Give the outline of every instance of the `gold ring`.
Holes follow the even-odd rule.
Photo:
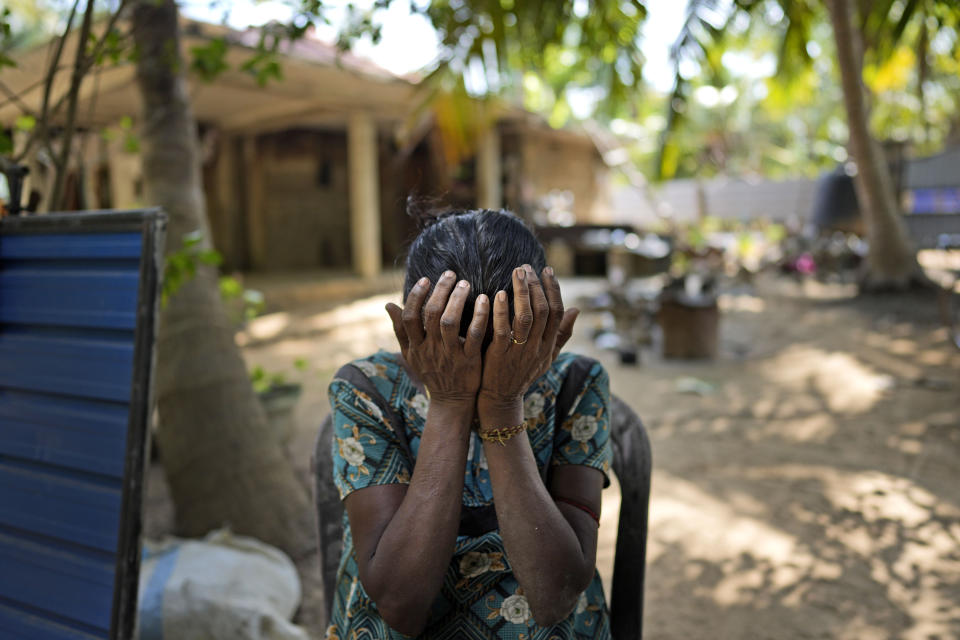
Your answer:
[[[522,345],[526,343],[528,339],[529,338],[526,338],[521,341],[516,338],[514,333],[511,329],[510,338],[513,344]]]

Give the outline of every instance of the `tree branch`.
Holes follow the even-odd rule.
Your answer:
[[[40,116],[38,123],[46,132],[48,119],[50,96],[53,84],[56,74],[60,69],[59,63],[61,58],[65,42],[70,32],[80,0],[75,0],[70,12],[63,35],[58,40],[57,45],[46,76],[44,80],[44,90]]]
[[[71,97],[69,92],[59,97],[51,107],[50,103],[53,80],[56,74],[69,67],[59,65],[65,41],[72,27],[79,0],[76,0],[71,10],[63,36],[59,40],[45,77],[24,89],[18,96],[11,96],[0,105],[4,106],[11,102],[16,102],[22,109],[26,109],[19,97],[28,93],[40,85],[44,85],[44,93],[41,111],[37,118],[37,125],[18,154],[13,158],[13,162],[21,162],[29,153],[38,140],[43,140],[43,146],[55,157],[49,138],[50,122]],[[82,60],[81,75],[87,74],[105,48],[108,36],[115,27],[124,12],[130,5],[130,0],[121,0],[115,12],[111,15],[101,36],[91,49],[89,55],[85,55]],[[76,60],[73,68],[76,70]]]
[[[50,210],[63,209],[63,192],[76,122],[76,116],[79,90],[86,73],[89,68],[86,64],[86,48],[92,26],[95,3],[93,0],[88,0],[83,19],[78,41],[74,67],[68,97],[66,122],[64,130],[61,134],[61,149],[59,158],[54,158],[55,168],[54,186],[49,205]]]
[[[57,73],[61,70],[60,61],[65,43],[73,24],[80,0],[75,0],[71,8],[63,35],[58,39],[45,76],[42,81],[43,87],[43,96],[41,104],[41,110],[35,127],[20,153],[13,158],[13,162],[17,163],[27,156],[38,139],[45,139],[49,148],[49,130],[50,100],[53,84]],[[62,99],[58,103],[57,107],[62,103]],[[35,88],[36,84],[29,88]]]
[[[25,113],[34,117],[38,115],[24,103],[18,94],[17,94],[4,83],[0,80],[0,92],[3,92],[8,98],[7,102],[13,102]]]
[[[17,94],[13,94],[12,90],[6,89],[8,97],[6,100],[0,101],[0,109],[10,103],[16,103],[23,108],[22,97],[28,94],[36,88],[45,84],[47,78],[41,78],[26,87]],[[55,71],[59,72],[67,67],[60,67]]]
[[[84,72],[89,70],[105,47],[108,36],[116,25],[123,12],[129,4],[131,0],[121,0],[121,1],[115,12],[112,14],[100,39],[91,50],[88,58],[86,67]]]

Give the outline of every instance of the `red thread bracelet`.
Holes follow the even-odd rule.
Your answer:
[[[573,500],[562,497],[553,496],[556,502],[562,502],[579,509],[583,511],[596,521],[598,527],[600,523],[600,516],[587,506]]]

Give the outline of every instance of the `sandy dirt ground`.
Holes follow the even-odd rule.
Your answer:
[[[764,278],[751,292],[722,298],[721,356],[713,362],[666,362],[647,352],[640,366],[621,366],[614,354],[594,349],[588,335],[600,318],[584,314],[569,349],[599,358],[609,368],[613,392],[624,398],[643,419],[651,437],[654,456],[645,609],[646,637],[654,639],[744,638],[937,639],[960,638],[960,353],[952,351],[938,322],[933,294],[884,299],[855,297],[844,286],[800,286],[787,280]],[[296,412],[297,430],[288,448],[304,483],[309,483],[308,460],[318,425],[329,409],[325,388],[337,366],[379,348],[396,350],[383,304],[395,296],[372,296],[339,306],[304,306],[259,318],[241,337],[248,362],[302,381],[306,390]],[[322,596],[314,556],[298,561],[304,581],[304,602],[298,620],[321,638]],[[609,589],[619,499],[615,485],[605,493],[598,565]],[[146,532],[155,535],[169,530],[171,520],[160,468],[152,468]],[[568,298],[598,290],[602,283],[578,280],[563,283]],[[293,361],[303,357],[311,364],[307,372],[295,372]]]

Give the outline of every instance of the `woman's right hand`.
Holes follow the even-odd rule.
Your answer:
[[[485,355],[483,382],[478,398],[481,422],[488,416],[495,422],[515,421],[518,407],[522,408],[523,396],[531,384],[547,371],[570,336],[580,310],[564,308],[558,281],[552,269],[544,268],[542,281],[529,264],[514,269],[513,278],[515,316],[511,328],[506,292],[497,292],[493,307],[493,322],[494,338]]]
[[[454,271],[447,271],[441,276],[429,298],[430,282],[426,277],[420,279],[410,291],[403,309],[392,303],[386,305],[404,359],[425,386],[432,402],[474,404],[482,379],[482,348],[489,312],[489,299],[483,293],[476,298],[473,316],[465,338],[460,337],[461,316],[470,290],[470,284],[464,280],[457,282]]]

